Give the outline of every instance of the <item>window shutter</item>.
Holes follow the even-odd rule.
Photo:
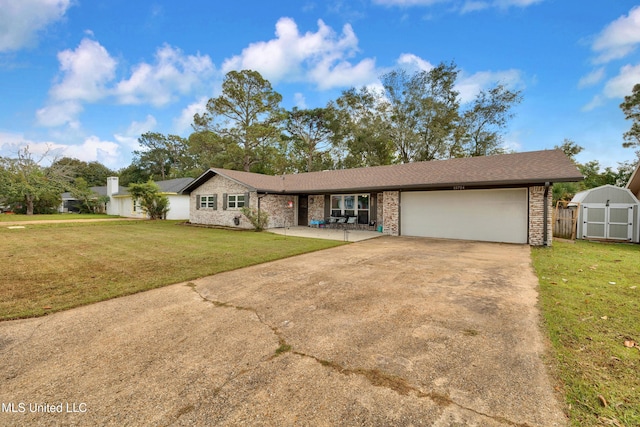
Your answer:
[[[213,196],[213,210],[217,210],[217,194],[216,194],[214,195]]]
[[[197,195],[196,198],[196,210],[199,210],[200,208],[200,195]]]
[[[227,202],[228,196],[227,198],[227,193],[223,193],[223,210],[227,210]]]
[[[248,209],[249,207],[249,203],[250,193],[248,192],[244,194],[245,203],[244,204]]]

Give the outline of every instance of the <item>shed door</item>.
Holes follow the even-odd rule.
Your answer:
[[[627,204],[613,204],[609,206],[602,204],[583,204],[583,238],[595,238],[617,240],[632,240],[633,232],[633,205]]]
[[[421,191],[401,193],[401,234],[411,236],[433,237],[515,243],[527,243],[528,225],[528,208],[527,189],[517,189],[468,190],[452,191]]]

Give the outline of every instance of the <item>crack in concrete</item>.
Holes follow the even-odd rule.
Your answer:
[[[13,348],[20,344],[26,343],[32,340],[35,334],[38,330],[44,323],[44,320],[36,324],[33,329],[27,337],[21,340],[10,340],[8,346],[0,349],[0,355],[5,354],[9,354]],[[20,369],[16,370],[5,375],[5,380],[10,380],[18,377],[22,373]]]
[[[2,352],[9,351],[19,344],[22,344],[28,342],[33,339],[33,337],[37,331],[44,323],[44,321],[41,321],[36,324],[33,328],[29,335],[25,338],[21,340],[11,340],[10,345],[1,349]]]
[[[255,308],[247,307],[236,305],[225,302],[209,299],[204,296],[196,289],[196,285],[192,283],[186,283],[203,301],[211,303],[217,307],[228,308],[251,312],[256,315],[259,321],[270,329],[278,339],[279,343],[279,347],[274,356],[271,356],[268,360],[286,351],[278,351],[279,350],[285,347],[291,347],[286,342],[282,334],[277,327],[273,326],[266,321]]]
[[[349,375],[353,374],[365,377],[373,386],[384,387],[388,388],[404,396],[408,395],[412,392],[419,398],[430,398],[436,405],[444,407],[452,405],[480,416],[488,418],[515,427],[532,427],[526,423],[517,423],[500,416],[487,414],[477,410],[462,405],[453,400],[449,396],[434,392],[425,392],[409,383],[406,379],[388,374],[377,369],[371,369],[355,368],[357,369],[346,368],[334,362],[320,359],[315,356],[293,350],[292,353],[299,356],[309,358],[324,366],[334,370],[344,375]]]
[[[358,375],[364,377],[374,386],[387,388],[405,397],[413,392],[419,398],[428,398],[437,405],[443,407],[452,405],[480,416],[514,427],[532,427],[527,423],[518,423],[498,415],[490,415],[458,403],[446,395],[434,392],[425,392],[409,383],[406,379],[388,374],[377,369],[345,368],[337,363],[319,358],[299,351],[293,350],[277,327],[273,326],[263,319],[255,308],[240,306],[207,298],[198,291],[194,283],[186,283],[204,301],[212,304],[217,307],[248,311],[256,315],[259,321],[270,329],[278,339],[279,346],[275,353],[264,361],[270,361],[281,354],[287,352],[302,357],[311,359],[323,366],[331,369],[343,375]],[[213,396],[217,396],[224,387],[233,380],[246,373],[256,369],[243,369],[235,375],[229,378],[222,385],[215,389]]]

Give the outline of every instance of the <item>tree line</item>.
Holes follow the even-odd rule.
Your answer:
[[[278,174],[373,166],[463,157],[483,156],[504,153],[503,139],[505,129],[514,115],[514,107],[523,100],[521,93],[496,82],[490,89],[480,91],[471,102],[462,104],[455,86],[459,71],[455,63],[442,63],[430,70],[410,73],[405,70],[395,70],[381,76],[380,88],[364,87],[347,89],[324,107],[310,109],[294,108],[287,110],[281,107],[282,97],[258,72],[249,70],[231,71],[225,76],[220,96],[208,100],[205,112],[194,115],[193,132],[187,137],[148,132],[139,137],[140,149],[133,152],[133,162],[116,173],[97,162],[85,162],[69,158],[58,159],[46,168],[24,147],[15,158],[0,158],[0,204],[20,204],[25,212],[45,212],[59,205],[60,193],[70,191],[91,210],[91,186],[105,185],[107,176],[119,176],[121,185],[186,177],[196,177],[211,167],[216,167],[269,174]],[[586,178],[582,183],[554,185],[555,199],[566,198],[583,189],[605,184],[624,185],[636,162],[624,162],[616,172],[611,168],[601,169],[597,161],[577,165]],[[619,107],[633,126],[623,135],[625,147],[640,147],[640,83]],[[559,147],[572,159],[583,149],[574,142],[566,139]]]
[[[521,92],[510,90],[500,83],[480,92],[472,102],[462,107],[455,85],[459,72],[455,63],[442,63],[428,71],[418,71],[412,74],[404,70],[395,70],[381,76],[381,88],[350,88],[322,108],[285,110],[281,106],[282,97],[256,70],[231,71],[225,76],[220,96],[208,100],[205,113],[194,115],[193,132],[188,138],[151,132],[143,134],[139,140],[141,150],[135,151],[133,163],[123,171],[126,178],[135,180],[146,177],[162,179],[197,175],[210,167],[218,167],[270,174],[290,173],[383,165],[459,157],[480,156],[503,153],[503,133],[514,114],[513,109],[522,99]]]

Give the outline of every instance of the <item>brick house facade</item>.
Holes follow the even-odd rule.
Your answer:
[[[259,195],[257,191],[251,191],[244,185],[219,175],[215,175],[199,186],[191,193],[189,211],[190,209],[190,222],[200,224],[242,228],[249,229],[253,228],[252,223],[241,213],[241,207],[236,201],[230,206],[229,196],[243,196],[242,206],[247,206],[256,210],[260,201],[260,209],[269,214],[267,228],[276,228],[294,225],[295,215],[293,207],[297,205],[297,197],[273,194]],[[204,197],[213,197],[213,201],[202,202]]]
[[[417,210],[412,218],[402,213],[416,206],[405,203],[405,195],[410,198],[420,194],[448,193],[459,200],[474,192],[481,197],[510,192],[517,195],[517,226],[523,235],[516,240],[492,240],[491,236],[480,240],[526,243],[536,246],[552,243],[552,183],[574,181],[582,179],[577,169],[560,150],[547,151],[475,158],[428,162],[367,168],[273,176],[211,168],[182,191],[190,196],[190,219],[192,223],[216,225],[249,229],[253,226],[241,212],[241,206],[247,206],[255,210],[259,208],[270,216],[266,228],[277,228],[326,222],[331,217],[350,215],[354,227],[380,230],[385,234],[395,236],[407,234],[403,220],[422,216]],[[476,206],[463,206],[467,218],[473,218]],[[497,198],[493,212],[500,213]],[[510,215],[510,205],[503,215]],[[493,197],[486,205],[492,206]],[[479,222],[476,228],[482,228],[483,224]]]

